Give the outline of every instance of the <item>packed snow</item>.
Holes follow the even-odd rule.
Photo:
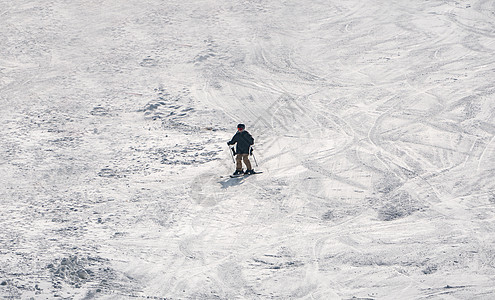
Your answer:
[[[0,0],[0,226],[0,297],[9,299],[495,299],[495,0],[453,1],[265,0],[70,0]],[[251,161],[262,174],[230,179],[234,166],[227,144],[241,122],[256,140]]]

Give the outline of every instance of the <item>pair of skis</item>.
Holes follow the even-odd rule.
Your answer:
[[[236,175],[230,175],[231,178],[238,178],[257,174],[264,173],[262,172],[255,172],[253,173],[243,173]]]

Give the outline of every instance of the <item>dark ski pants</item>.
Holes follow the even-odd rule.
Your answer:
[[[247,170],[251,170],[252,169],[251,164],[249,158],[249,154],[237,154],[236,157],[236,170],[242,170],[242,163],[243,161],[247,168]]]

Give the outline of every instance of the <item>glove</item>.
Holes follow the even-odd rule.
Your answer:
[[[250,155],[252,155],[254,150],[253,148],[250,148]]]

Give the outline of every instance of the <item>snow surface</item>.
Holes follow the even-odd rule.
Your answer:
[[[0,152],[0,297],[8,299],[141,299],[495,299],[495,0],[411,0],[320,0],[306,1],[284,0],[125,0],[0,0]],[[240,179],[228,178],[234,167],[226,144],[242,121],[257,140],[255,153],[261,174]]]

